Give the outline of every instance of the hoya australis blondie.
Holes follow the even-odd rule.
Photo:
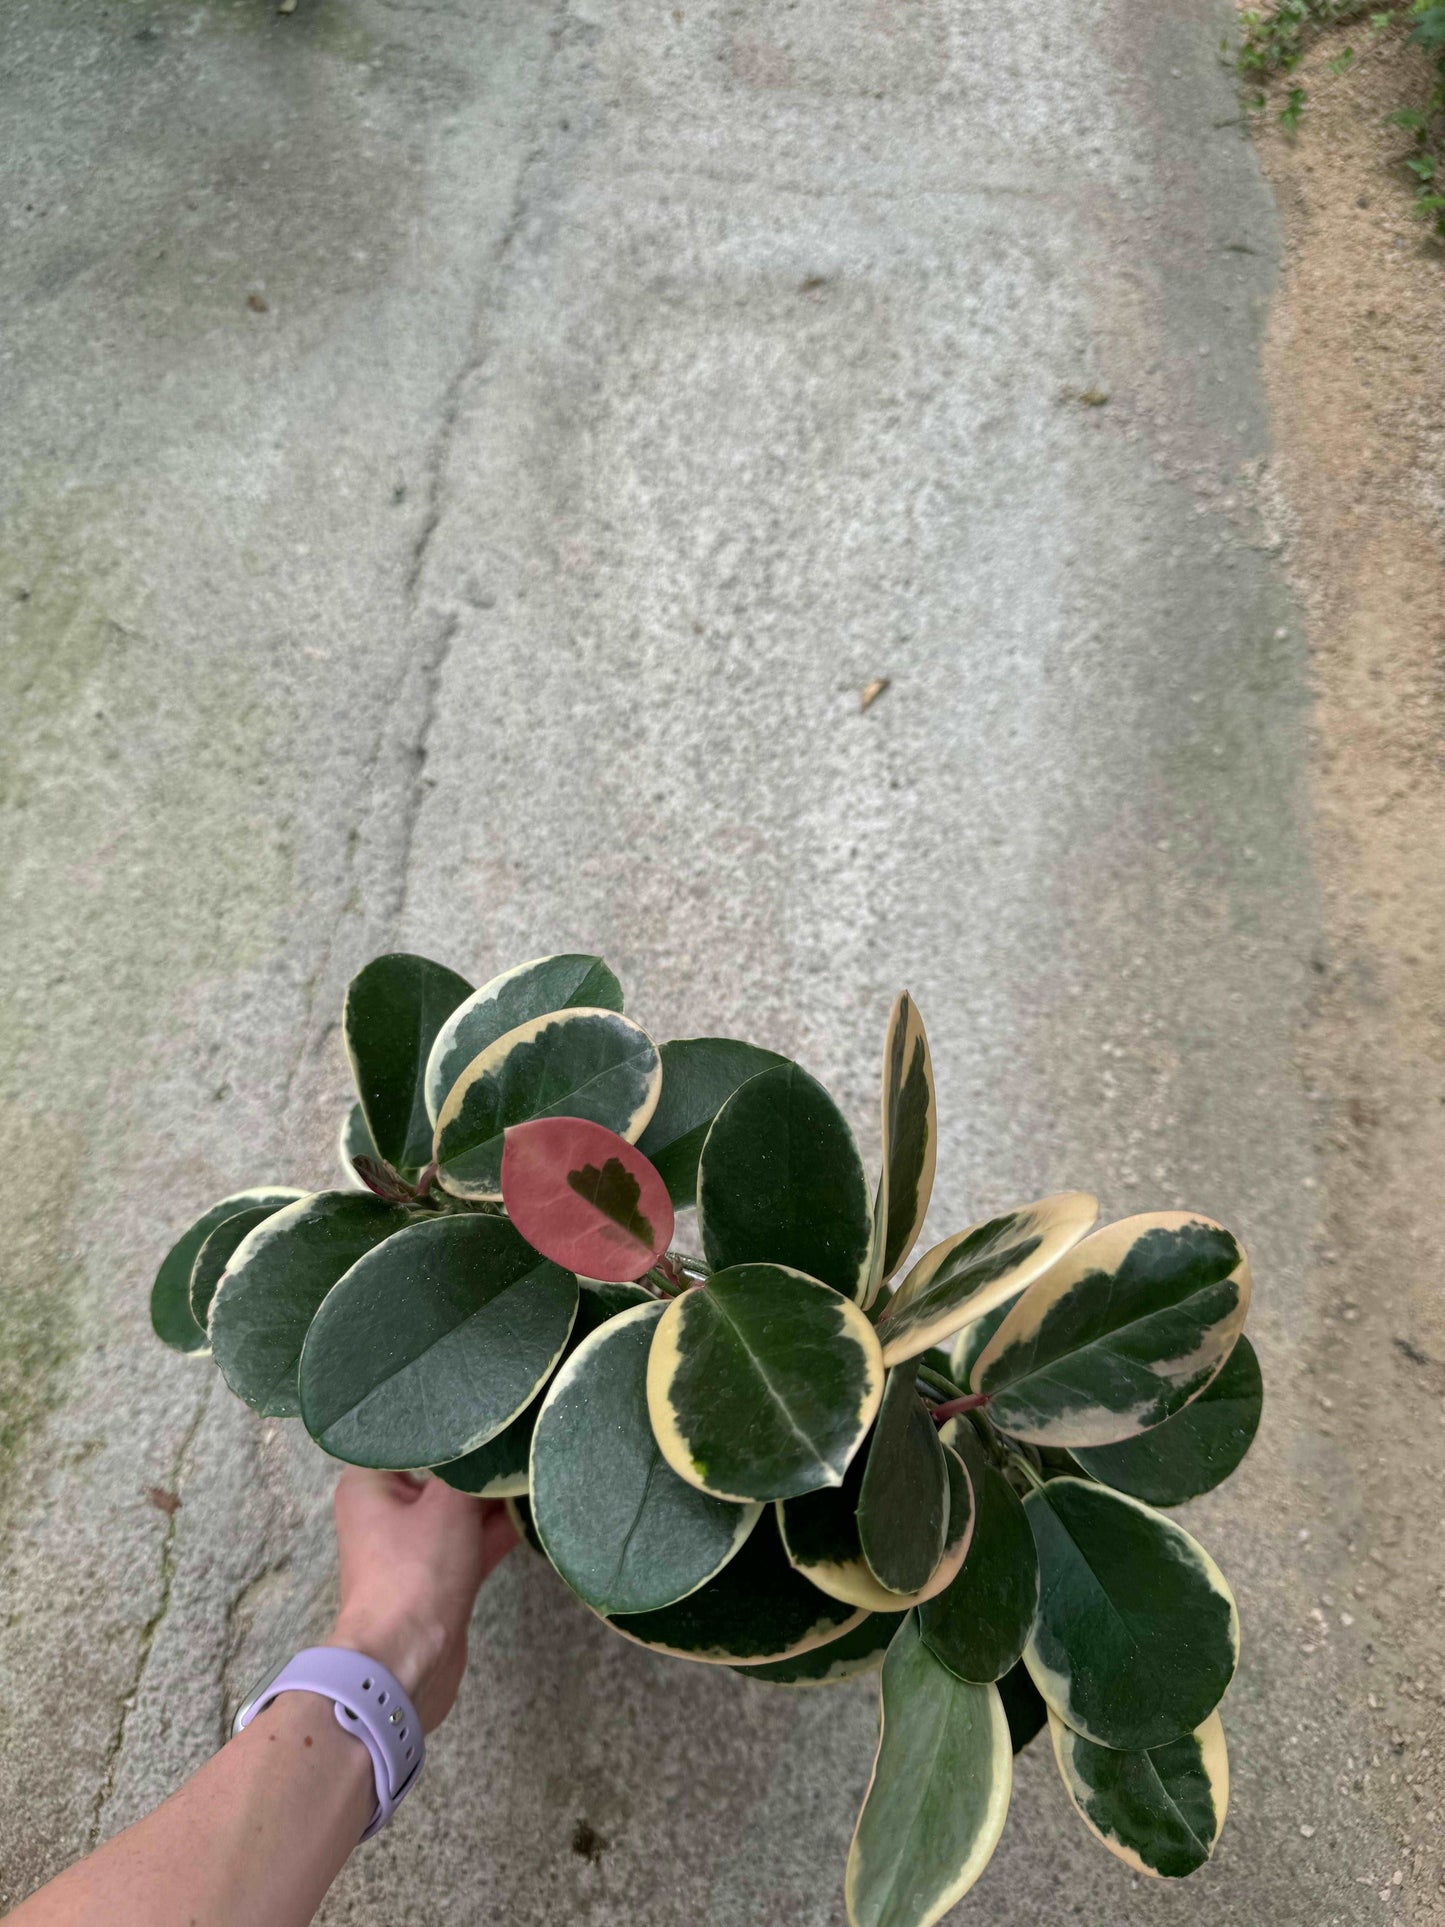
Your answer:
[[[175,1350],[213,1357],[230,1388],[260,1414],[298,1417],[327,1453],[363,1466],[415,1469],[514,1505],[520,1526],[580,1602],[629,1641],[777,1686],[822,1686],[879,1672],[880,1738],[845,1872],[853,1927],[928,1927],[966,1892],[993,1853],[1009,1804],[1013,1755],[1047,1725],[1066,1795],[1094,1836],[1136,1871],[1178,1878],[1209,1858],[1226,1815],[1229,1770],[1218,1709],[1238,1660],[1238,1620],[1228,1584],[1203,1548],[1165,1512],[1224,1480],[1248,1450],[1262,1409],[1259,1365],[1242,1331],[1252,1288],[1246,1255],[1228,1230],[1192,1212],[1149,1213],[1095,1230],[1096,1200],[1079,1192],[1048,1197],[955,1232],[905,1266],[925,1224],[938,1145],[934,1080],[923,1023],[906,993],[895,1003],[883,1051],[880,1175],[871,1184],[848,1122],[802,1067],[752,1044],[703,1037],[657,1044],[625,1010],[618,980],[598,957],[565,954],[523,964],[479,988],[426,958],[378,957],[351,982],[342,1022],[358,1096],[340,1131],[344,1186],[314,1193],[268,1185],[223,1198],[188,1229],[163,1260],[151,1294],[154,1329]],[[694,1204],[701,1254],[673,1251],[674,1209]]]

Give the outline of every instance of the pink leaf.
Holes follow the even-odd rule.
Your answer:
[[[617,1283],[639,1278],[664,1253],[673,1234],[674,1212],[665,1182],[650,1161],[633,1146],[598,1123],[567,1117],[533,1119],[506,1129],[501,1171],[503,1202],[516,1228],[543,1256],[583,1276]]]

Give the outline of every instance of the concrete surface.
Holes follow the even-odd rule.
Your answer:
[[[1237,126],[1214,0],[868,0],[681,0],[304,0],[286,21],[256,0],[10,0],[0,56],[4,779],[0,1159],[6,1202],[0,1592],[0,1903],[137,1815],[213,1748],[246,1681],[326,1612],[329,1469],[293,1427],[253,1422],[209,1372],[152,1342],[145,1295],[158,1253],[201,1206],[242,1182],[326,1180],[346,1080],[335,1026],[344,979],[375,948],[417,946],[480,978],[543,948],[598,947],[659,1036],[729,1030],[795,1053],[837,1090],[875,1153],[873,1080],[889,998],[906,983],[929,1022],[946,1120],[932,1230],[1063,1185],[1095,1187],[1111,1213],[1187,1201],[1236,1225],[1252,1248],[1270,1408],[1255,1457],[1191,1518],[1237,1586],[1247,1644],[1228,1708],[1235,1805],[1215,1866],[1182,1888],[1144,1887],[1084,1836],[1039,1748],[1022,1761],[1006,1842],[959,1919],[1325,1926],[1389,1913],[1383,1823],[1349,1791],[1363,1676],[1306,1668],[1297,1631],[1315,1600],[1298,1356],[1317,1199],[1293,1041],[1316,938],[1304,815],[1303,657],[1250,487],[1266,446],[1255,364],[1275,245],[1271,206]],[[873,1745],[871,1687],[789,1696],[616,1642],[519,1557],[484,1596],[470,1682],[402,1823],[354,1860],[324,1912],[326,1922],[840,1923],[843,1854]],[[583,1818],[608,1844],[594,1861],[572,1848]],[[857,691],[881,674],[893,688],[864,716]]]

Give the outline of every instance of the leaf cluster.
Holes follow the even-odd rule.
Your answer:
[[[1096,1201],[1082,1192],[1051,1196],[966,1226],[912,1258],[930,1203],[939,1137],[933,1070],[922,1020],[906,993],[894,1005],[882,1056],[879,1174],[871,1182],[847,1119],[802,1066],[746,1042],[705,1038],[657,1044],[623,1008],[622,987],[600,958],[567,954],[528,962],[478,988],[426,958],[392,954],[370,963],[349,985],[342,1025],[358,1096],[341,1126],[342,1187],[313,1193],[274,1186],[232,1194],[199,1217],[164,1257],[151,1292],[154,1329],[174,1350],[213,1357],[230,1388],[258,1413],[296,1417],[333,1457],[369,1467],[426,1468],[465,1491],[508,1499],[527,1536],[577,1598],[627,1640],[794,1689],[881,1673],[880,1743],[847,1863],[846,1898],[853,1927],[927,1927],[967,1891],[995,1848],[1009,1804],[1013,1755],[1047,1725],[1067,1795],[1093,1834],[1136,1870],[1177,1878],[1209,1858],[1226,1814],[1228,1766],[1218,1708],[1238,1660],[1238,1621],[1229,1587],[1207,1554],[1165,1511],[1225,1479],[1250,1446],[1262,1408],[1258,1362],[1242,1331],[1252,1289],[1247,1258],[1231,1233],[1197,1213],[1154,1213],[1095,1229]],[[695,1205],[701,1254],[673,1251],[674,1212]]]
[[[1377,0],[1277,0],[1266,11],[1250,10],[1242,15],[1243,35],[1235,56],[1239,72],[1260,81],[1292,73],[1321,31],[1358,21],[1373,40],[1402,23],[1409,27],[1408,40],[1430,50],[1436,75],[1427,96],[1419,105],[1395,110],[1387,119],[1410,136],[1410,147],[1401,162],[1413,183],[1416,215],[1429,220],[1438,234],[1445,236],[1445,65],[1445,0],[1396,0],[1381,10]],[[1291,133],[1298,128],[1308,100],[1305,87],[1291,83],[1277,117]],[[1328,64],[1332,74],[1343,74],[1354,64],[1357,49],[1347,44]],[[1267,98],[1262,90],[1251,99],[1253,109],[1263,110]]]

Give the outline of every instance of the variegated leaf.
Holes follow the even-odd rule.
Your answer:
[[[1105,1447],[1075,1448],[1072,1457],[1093,1478],[1154,1506],[1179,1505],[1221,1484],[1240,1465],[1255,1436],[1262,1412],[1263,1388],[1258,1359],[1247,1335],[1241,1335],[1221,1369],[1200,1394],[1170,1419],[1136,1439]]]
[[[1185,1878],[1210,1859],[1226,1817],[1229,1789],[1228,1757],[1223,1726],[1217,1711],[1192,1734],[1148,1751],[1122,1752],[1098,1746],[1072,1730],[1052,1712],[1048,1719],[1056,1762],[1072,1803],[1096,1839],[1138,1873],[1168,1878]]]
[[[1085,1193],[1068,1193],[1046,1198],[974,1225],[935,1246],[914,1265],[882,1313],[877,1324],[886,1364],[891,1366],[950,1340],[957,1331],[1015,1298],[1083,1237],[1097,1216],[1097,1200]]]
[[[629,1639],[662,1652],[707,1663],[743,1666],[793,1659],[825,1645],[859,1625],[866,1615],[819,1592],[794,1570],[783,1551],[772,1510],[765,1507],[762,1518],[736,1554],[709,1583],[673,1605],[655,1612],[613,1616],[606,1622]]]
[[[597,1122],[632,1144],[641,1135],[656,1106],[662,1083],[658,1048],[639,1026],[617,1013],[599,1009],[574,1009],[541,1017],[509,1031],[472,1060],[456,1078],[437,1119],[434,1149],[441,1185],[455,1196],[493,1203],[501,1199],[501,1166],[506,1128],[539,1117],[575,1117]]]
[[[1039,1445],[1070,1448],[1114,1444],[1161,1424],[1205,1388],[1233,1347],[1246,1319],[1251,1287],[1248,1262],[1234,1235],[1211,1221],[1189,1213],[1162,1213],[1133,1218],[1106,1227],[1074,1247],[1018,1299],[973,1367],[970,1384],[991,1396],[990,1419],[1007,1433]]]
[[[256,1226],[234,1251],[218,1283],[210,1305],[209,1328],[215,1360],[232,1391],[265,1416],[287,1417],[299,1414],[298,1367],[306,1335],[322,1302],[355,1261],[412,1223],[412,1213],[365,1193],[336,1191],[300,1197]]]
[[[731,1504],[709,1496],[676,1476],[662,1460],[648,1416],[646,1385],[648,1354],[663,1305],[653,1302],[621,1313],[587,1338],[558,1371],[541,1406],[532,1439],[530,1485],[533,1516],[547,1557],[575,1593],[601,1614],[652,1612],[675,1603],[711,1580],[737,1552],[759,1520],[761,1506]]]
[[[892,1639],[905,1615],[901,1612],[871,1614],[847,1632],[796,1657],[780,1661],[735,1669],[744,1677],[773,1684],[801,1688],[845,1683],[880,1670]]]
[[[778,1505],[776,1518],[790,1562],[814,1585],[836,1599],[881,1614],[921,1606],[949,1589],[967,1557],[974,1527],[974,1500],[970,1478],[957,1451],[945,1446],[944,1458],[949,1480],[949,1517],[943,1556],[925,1584],[911,1594],[898,1594],[880,1585],[863,1555],[857,1521],[857,1503],[866,1462],[860,1452],[840,1489],[812,1492]]]
[[[191,1270],[189,1292],[192,1317],[201,1329],[208,1332],[210,1306],[223,1274],[233,1255],[246,1236],[276,1211],[281,1194],[274,1194],[268,1201],[246,1208],[225,1219],[211,1231],[197,1253]],[[285,1201],[294,1202],[306,1194],[299,1192],[290,1193]]]
[[[1066,1724],[1100,1746],[1129,1751],[1153,1749],[1192,1733],[1218,1705],[1234,1673],[1239,1653],[1239,1623],[1232,1593],[1214,1562],[1198,1543],[1169,1518],[1134,1500],[1086,1480],[1053,1478],[1024,1501],[1038,1552],[1041,1582],[1039,1609],[1024,1657],[1036,1685],[1049,1706]]]
[[[670,1303],[653,1340],[647,1387],[652,1424],[664,1457],[679,1477],[722,1499],[767,1501],[838,1484],[879,1408],[883,1378],[877,1340],[862,1310],[838,1292],[780,1264],[740,1264],[713,1274],[704,1286],[686,1291]]]
[[[153,1284],[150,1302],[151,1321],[157,1336],[175,1351],[204,1354],[208,1348],[208,1334],[191,1313],[190,1282],[194,1261],[207,1238],[221,1223],[241,1211],[265,1205],[276,1211],[306,1195],[295,1190],[276,1186],[251,1188],[225,1197],[199,1217],[173,1244],[162,1261]]]
[[[536,1249],[573,1272],[603,1281],[624,1282],[641,1277],[665,1252],[673,1233],[673,1206],[661,1177],[643,1153],[601,1125],[579,1119],[553,1117],[512,1126],[505,1132],[501,1174],[503,1201],[511,1221]]]
[[[434,1126],[453,1084],[470,1063],[499,1038],[521,1025],[567,1008],[587,1008],[623,1011],[623,992],[614,974],[599,957],[569,953],[540,958],[515,966],[488,981],[454,1008],[435,1036],[424,1066],[424,1096],[429,1118]]]
[[[895,1000],[885,1041],[882,1083],[882,1156],[883,1180],[879,1192],[886,1208],[887,1228],[882,1243],[881,1280],[891,1277],[920,1236],[931,1196],[937,1157],[937,1107],[930,1053],[921,1017],[906,990]]]
[[[932,1927],[972,1886],[991,1857],[1002,1831],[1012,1789],[1012,1752],[1008,1722],[996,1686],[962,1683],[941,1666],[920,1638],[915,1615],[909,1615],[893,1639],[882,1672],[880,1740],[872,1774],[850,1850],[844,1887],[850,1927]]]

